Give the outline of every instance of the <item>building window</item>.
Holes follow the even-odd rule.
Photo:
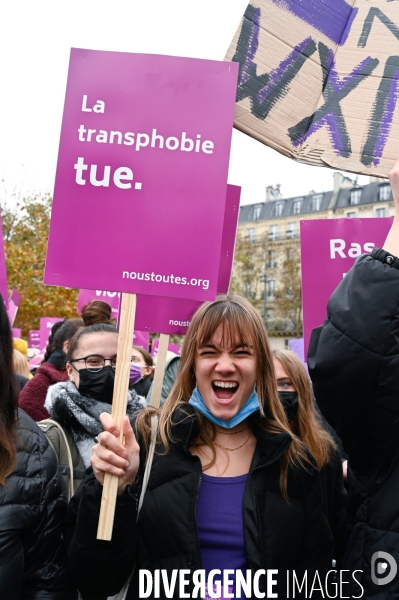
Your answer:
[[[388,216],[386,214],[386,208],[380,208],[376,210],[376,216],[380,218]]]
[[[274,251],[270,251],[269,249],[268,254],[267,268],[272,268],[276,267],[277,262],[276,259],[276,252]]]
[[[302,198],[298,198],[293,201],[292,208],[292,214],[300,214],[302,205]]]
[[[249,283],[245,285],[245,293],[246,297],[251,298],[252,298],[252,285],[253,284]]]
[[[278,239],[278,225],[270,225],[269,228],[269,240],[274,241]]]
[[[356,212],[348,212],[346,216],[348,217],[346,218],[355,218],[356,216]]]
[[[290,247],[286,249],[286,260],[289,261],[295,260],[296,256],[296,254],[294,248],[290,248]]]
[[[315,195],[311,198],[310,205],[310,211],[315,212],[320,210],[321,206],[322,198],[323,198],[322,194],[317,194],[319,195]]]
[[[268,279],[266,285],[266,292],[267,298],[272,299],[276,298],[275,297],[275,280],[273,279]]]
[[[287,238],[295,238],[297,235],[297,222],[287,223]]]
[[[378,200],[381,201],[388,201],[393,199],[392,194],[391,188],[389,184],[384,184],[379,186],[378,196]]]
[[[358,205],[360,202],[362,190],[362,188],[358,188],[360,189],[353,189],[350,191],[349,200],[349,204],[352,205]]]
[[[258,220],[260,217],[262,209],[263,204],[254,205],[254,206],[252,210],[251,220]]]
[[[274,309],[267,308],[266,311],[266,315],[268,319],[274,319],[275,312]]]
[[[279,201],[275,203],[274,208],[274,214],[276,217],[280,217],[282,215],[285,203],[284,201]]]
[[[250,243],[254,243],[256,240],[255,228],[247,228],[247,239]]]

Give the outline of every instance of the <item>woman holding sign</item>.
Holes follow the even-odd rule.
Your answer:
[[[109,414],[100,416],[105,430],[99,436],[91,460],[93,473],[88,475],[70,505],[71,540],[69,554],[70,572],[84,598],[104,598],[119,591],[136,563],[136,569],[126,598],[189,598],[196,589],[202,599],[214,589],[226,593],[232,588],[232,596],[252,597],[271,589],[286,596],[287,570],[301,578],[305,571],[322,573],[330,568],[333,548],[332,534],[322,511],[322,494],[318,469],[313,459],[299,439],[292,433],[277,393],[272,356],[265,329],[259,314],[245,298],[231,295],[203,304],[194,315],[185,338],[177,380],[166,402],[159,411],[150,408],[138,415],[133,432],[128,419],[123,422],[124,444],[118,442],[116,425]],[[120,478],[112,541],[97,541],[96,536],[104,473],[111,473]],[[137,523],[137,506],[150,439],[150,416],[159,413],[158,440],[144,501]]]
[[[318,403],[324,414],[341,438],[348,456],[349,512],[351,531],[344,568],[353,570],[358,569],[361,582],[365,590],[363,598],[399,598],[399,579],[397,572],[399,559],[399,329],[399,160],[389,175],[395,204],[395,217],[390,231],[382,249],[374,249],[371,255],[362,255],[346,275],[329,300],[327,318],[323,326],[313,331],[308,358],[309,369]]]

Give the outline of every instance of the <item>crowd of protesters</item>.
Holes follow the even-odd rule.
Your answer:
[[[193,316],[179,357],[172,358],[166,370],[161,408],[148,405],[154,373],[153,359],[145,349],[133,346],[126,413],[120,432],[111,412],[119,336],[108,305],[97,300],[84,308],[81,319],[69,319],[54,326],[43,362],[33,377],[26,368],[26,347],[12,337],[4,302],[0,302],[0,599],[75,599],[140,598],[140,570],[172,579],[174,571],[217,573],[213,580],[219,595],[210,587],[200,588],[200,597],[227,597],[244,573],[254,574],[274,569],[278,574],[273,591],[285,599],[290,571],[314,581],[335,573],[324,589],[297,589],[295,597],[327,597],[342,570],[356,575],[346,581],[345,595],[328,597],[399,598],[399,580],[394,577],[399,559],[399,505],[396,499],[399,480],[399,404],[396,398],[399,367],[399,161],[390,175],[396,214],[384,247],[360,257],[332,295],[325,324],[313,332],[308,357],[309,376],[305,366],[293,352],[272,350],[261,317],[246,298],[234,294],[218,296],[214,302],[205,302]],[[103,481],[107,472],[119,478],[112,541],[96,540]],[[169,592],[164,581],[145,595],[150,598],[181,598],[178,586]],[[386,585],[375,579],[375,561],[383,555]],[[269,593],[266,575],[258,580],[260,593]],[[197,585],[194,576],[185,589],[190,598]],[[229,569],[232,573],[227,590],[223,573]]]

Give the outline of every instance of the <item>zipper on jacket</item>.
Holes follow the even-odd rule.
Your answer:
[[[191,454],[188,450],[188,443],[190,439],[193,425],[193,422],[191,422],[190,430],[185,443],[184,448],[186,453],[189,454],[192,459],[196,459],[196,461],[199,467],[199,477],[194,507],[194,520],[196,529],[197,543],[197,552],[199,564],[199,568],[203,567],[202,566],[202,560],[200,546],[199,531],[197,521],[197,517],[196,510],[199,497],[200,489],[202,481],[202,464],[199,458]]]

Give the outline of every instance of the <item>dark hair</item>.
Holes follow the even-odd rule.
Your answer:
[[[42,362],[47,362],[51,354],[55,351],[54,338],[56,333],[64,323],[65,322],[64,320],[54,323],[51,329],[50,335],[47,342],[46,351]]]
[[[114,324],[110,321],[111,313],[111,308],[106,302],[95,300],[82,308],[82,317],[84,326],[77,330],[70,342],[66,358],[67,362],[71,360],[82,336],[94,333],[105,332],[118,333],[118,331]]]
[[[111,323],[111,318],[112,310],[109,304],[103,301],[99,300],[95,300],[90,303],[82,307],[82,318],[85,326],[89,326],[98,323]]]
[[[65,342],[71,339],[74,335],[84,324],[83,319],[79,318],[71,318],[63,322],[61,327],[59,328],[54,336],[54,344],[55,350],[62,350]]]
[[[2,295],[0,293],[0,485],[5,485],[5,480],[14,470],[17,456],[16,452],[17,432],[16,426],[17,416],[16,412],[17,408],[18,394],[17,382],[13,368],[13,350],[11,330],[10,324],[5,307]]]
[[[154,365],[153,358],[150,353],[146,351],[143,347],[134,345],[133,344],[132,349],[137,350],[142,356],[144,360],[147,367],[153,367]],[[154,373],[153,369],[151,369],[151,373],[147,376],[151,381],[154,377]]]

